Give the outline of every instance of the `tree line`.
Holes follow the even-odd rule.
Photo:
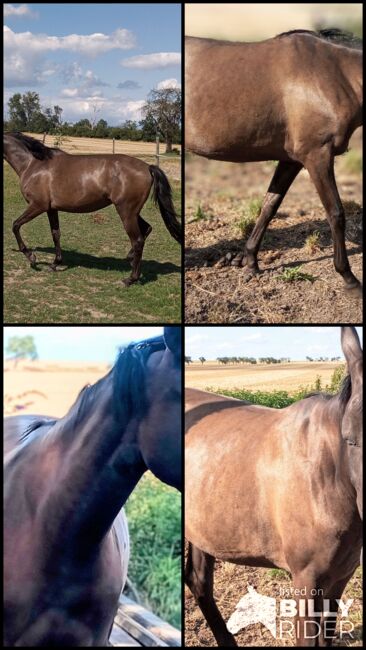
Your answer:
[[[224,365],[245,364],[255,364],[259,363],[264,364],[290,363],[291,359],[287,357],[276,358],[272,357],[260,357],[257,359],[253,357],[240,357],[235,356],[231,357],[220,357],[215,360],[220,364]],[[309,362],[332,362],[341,360],[341,356],[333,357],[324,357],[312,358],[306,355],[306,360]],[[185,363],[192,363],[193,361],[191,356],[185,356]],[[202,355],[198,360],[200,361],[202,365],[207,361]]]
[[[181,90],[173,88],[167,88],[159,90],[152,90],[149,94],[145,104],[142,109],[143,120],[138,121],[128,120],[118,126],[110,126],[105,119],[100,119],[100,109],[95,105],[92,109],[92,115],[73,123],[62,120],[63,108],[57,105],[50,107],[42,107],[38,93],[29,91],[23,94],[17,92],[8,100],[8,118],[4,123],[5,131],[26,131],[34,133],[45,133],[57,136],[70,136],[108,138],[126,140],[151,142],[155,140],[157,135],[166,143],[168,153],[172,151],[172,144],[181,142]]]

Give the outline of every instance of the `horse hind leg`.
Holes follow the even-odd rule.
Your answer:
[[[44,210],[35,205],[29,205],[20,217],[16,219],[13,223],[12,229],[17,241],[19,249],[28,259],[31,266],[34,266],[36,262],[36,257],[34,253],[27,247],[21,236],[20,231],[21,226],[30,221],[41,214]]]
[[[141,215],[138,215],[138,224],[145,242],[152,230],[152,226],[141,217]],[[127,256],[127,258],[131,263],[132,265],[133,257],[133,248],[131,248]]]
[[[238,646],[232,634],[228,631],[225,623],[213,597],[213,577],[215,558],[197,548],[193,544],[189,543],[187,561],[185,571],[185,581],[195,598],[197,603],[203,614],[219,646],[234,647]]]
[[[131,245],[131,250],[128,258],[131,263],[132,269],[131,275],[127,278],[123,280],[123,284],[128,287],[139,279],[141,272],[141,262],[145,239],[139,226],[138,218],[139,213],[126,203],[122,205],[115,205],[126,231],[130,239]]]
[[[327,217],[331,230],[334,247],[334,263],[335,269],[342,277],[345,284],[345,289],[357,297],[362,297],[362,290],[360,282],[352,273],[348,259],[345,243],[345,218],[344,209],[337,188],[334,172],[334,157],[328,147],[310,153],[304,163],[315,186],[322,203],[325,209]]]
[[[245,246],[244,254],[239,254],[232,260],[232,265],[237,266],[246,266],[250,274],[259,272],[257,257],[262,239],[269,224],[275,215],[292,183],[295,179],[302,167],[301,163],[280,161],[277,166],[263,202],[262,208],[253,230]]]
[[[52,236],[55,247],[55,257],[54,261],[50,267],[51,270],[56,270],[57,265],[62,264],[62,253],[60,245],[60,238],[61,234],[60,232],[58,212],[57,210],[48,210],[47,213],[49,221]]]

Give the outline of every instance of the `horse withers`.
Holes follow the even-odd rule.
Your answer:
[[[334,174],[334,157],[346,152],[352,132],[362,124],[363,95],[362,90],[362,41],[343,31],[328,29],[316,33],[304,30],[294,30],[259,43],[241,43],[191,37],[185,37],[185,145],[188,150],[211,159],[241,163],[272,160],[279,161],[254,228],[245,246],[244,253],[236,256],[231,264],[246,266],[249,276],[259,271],[257,257],[262,238],[270,222],[274,217],[292,183],[302,168],[307,169],[325,209],[334,242],[334,263],[336,271],[343,277],[345,289],[358,296],[362,295],[360,284],[350,268],[345,245],[345,216]]]
[[[84,647],[107,645],[122,588],[126,579],[129,554],[128,528],[122,507],[145,471],[149,469],[166,484],[181,490],[181,332],[179,327],[165,327],[164,335],[128,346],[120,355],[111,371],[94,385],[85,387],[68,413],[61,419],[25,415],[10,417],[5,419],[4,522],[4,646],[30,646]]]
[[[20,133],[5,133],[3,156],[19,176],[21,192],[28,204],[27,209],[13,222],[13,230],[19,249],[28,259],[32,267],[36,262],[35,254],[25,245],[20,233],[20,227],[46,211],[54,243],[56,256],[51,269],[56,270],[58,265],[62,264],[62,254],[60,244],[60,229],[58,211],[77,213],[89,213],[114,204],[131,242],[131,249],[127,256],[133,268],[130,277],[123,281],[126,287],[137,281],[141,273],[141,261],[145,241],[153,228],[141,217],[140,212],[147,200],[152,188],[154,201],[158,206],[164,222],[169,232],[176,241],[181,242],[181,226],[177,218],[172,199],[172,191],[166,175],[160,168],[130,156],[121,154],[102,154],[70,155],[58,149],[47,147],[38,140]]]
[[[355,327],[342,327],[341,342],[348,369],[341,391],[334,396],[322,393],[314,394],[283,409],[268,408],[194,389],[186,389],[185,484],[185,532],[189,545],[186,573],[186,580],[219,646],[236,646],[235,638],[228,630],[213,598],[213,579],[215,558],[242,565],[284,569],[291,574],[295,594],[302,594],[300,598],[306,601],[305,611],[298,607],[295,623],[296,642],[298,646],[331,646],[335,630],[339,601],[346,586],[360,562],[362,539],[362,351]]]

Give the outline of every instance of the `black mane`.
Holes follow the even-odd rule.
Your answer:
[[[25,146],[28,151],[33,155],[33,157],[39,160],[45,160],[53,158],[56,152],[58,152],[57,148],[52,148],[48,147],[38,140],[30,136],[27,136],[20,132],[11,132],[9,134]]]
[[[299,29],[292,30],[279,34],[276,38],[284,37],[295,34],[309,34],[315,37],[348,47],[358,49],[362,49],[363,45],[362,39],[356,36],[351,32],[336,28],[329,28],[325,29],[322,29],[316,32],[311,30]]]
[[[121,350],[115,364],[107,376],[113,375],[113,416],[119,428],[123,429],[131,418],[132,412],[139,418],[144,416],[147,405],[145,383],[146,362],[151,353],[159,349],[165,349],[164,338],[160,336],[148,340],[142,343],[133,343]],[[106,376],[93,385],[85,386],[80,393],[73,407],[75,420],[74,427],[87,415],[104,383]]]

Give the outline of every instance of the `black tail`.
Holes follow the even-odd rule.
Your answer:
[[[175,240],[181,243],[182,239],[181,225],[177,218],[172,199],[172,191],[168,180],[164,172],[158,167],[154,165],[149,165],[149,169],[153,179],[153,197],[154,201],[159,207],[162,218],[169,232]]]

